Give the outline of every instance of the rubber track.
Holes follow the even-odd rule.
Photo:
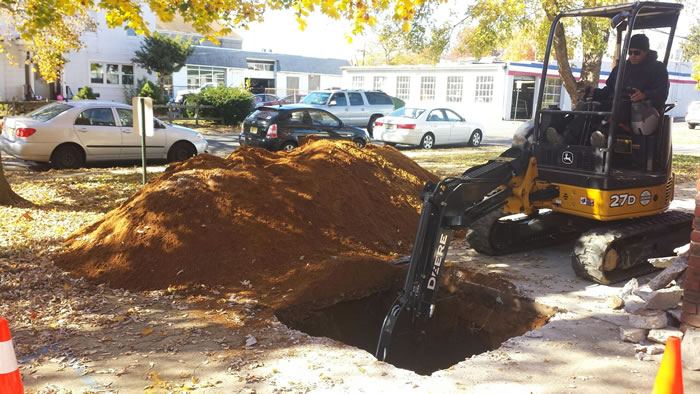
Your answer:
[[[627,249],[644,248],[654,243],[658,239],[671,237],[670,241],[658,242],[664,244],[663,250],[656,253],[667,253],[677,247],[688,243],[694,215],[690,213],[678,211],[668,211],[651,217],[627,220],[606,226],[602,226],[592,229],[581,235],[575,244],[572,254],[572,266],[577,275],[601,284],[608,284],[617,282],[654,271],[654,267],[646,262],[648,258],[664,256],[641,256],[626,269],[617,269],[607,272],[603,271],[603,261],[607,251],[612,245],[621,257]]]

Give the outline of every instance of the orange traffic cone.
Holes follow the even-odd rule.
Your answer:
[[[681,341],[679,337],[671,336],[667,340],[663,356],[653,389],[652,394],[683,394],[682,364],[681,359]]]
[[[24,391],[11,337],[7,320],[0,317],[0,392],[10,394],[23,394]]]

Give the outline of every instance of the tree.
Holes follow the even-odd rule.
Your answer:
[[[104,11],[107,25],[112,28],[123,27],[133,28],[137,34],[150,36],[150,30],[143,18],[144,10],[151,9],[159,19],[169,23],[178,14],[206,39],[217,42],[216,37],[230,34],[234,28],[246,28],[249,23],[263,21],[264,12],[269,9],[277,10],[286,9],[292,10],[301,29],[306,26],[306,17],[316,10],[335,19],[345,19],[353,22],[351,34],[359,34],[368,26],[376,25],[377,16],[392,9],[391,20],[406,30],[420,7],[427,3],[441,3],[447,0],[375,0],[371,1],[353,0],[282,0],[271,2],[264,2],[257,0],[223,0],[215,2],[179,0],[133,0],[111,1],[85,0],[1,0],[0,5],[0,17],[8,28],[0,29],[0,52],[4,52],[12,62],[16,62],[8,48],[19,47],[31,55],[31,63],[35,65],[45,81],[52,82],[57,79],[65,61],[65,54],[82,48],[81,34],[94,26],[89,13],[96,11]],[[15,196],[0,166],[0,204],[17,204]]]
[[[610,0],[541,0],[529,2],[523,2],[519,0],[478,0],[468,11],[476,23],[470,32],[466,34],[461,46],[470,50],[477,58],[507,48],[511,42],[527,38],[537,43],[536,54],[544,54],[544,48],[551,23],[558,13],[568,10],[620,3],[628,1]],[[587,17],[558,24],[554,31],[553,56],[557,63],[560,77],[572,102],[576,102],[584,86],[597,86],[600,75],[600,68],[607,45],[610,32],[608,21],[603,18],[591,18]],[[579,81],[574,77],[569,63],[570,55],[576,48],[582,52],[582,63]]]
[[[141,66],[150,72],[155,72],[159,75],[168,75],[178,71],[184,66],[187,58],[193,53],[194,49],[191,45],[191,41],[180,37],[173,37],[155,32],[143,41],[140,49],[135,52],[135,56],[132,61]]]
[[[681,43],[681,47],[684,59],[689,60],[693,62],[693,73],[692,77],[698,82],[695,89],[700,89],[700,23],[691,28],[685,42]]]

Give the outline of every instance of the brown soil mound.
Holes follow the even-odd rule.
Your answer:
[[[396,275],[396,268],[387,262],[396,256],[410,253],[421,204],[419,195],[425,181],[437,178],[393,148],[370,145],[361,150],[348,142],[314,141],[290,152],[275,153],[242,146],[225,159],[209,155],[201,155],[170,167],[128,200],[95,223],[72,235],[66,243],[67,249],[56,257],[57,264],[77,275],[113,286],[139,290],[195,285],[222,286],[232,291],[244,291],[261,298],[267,304],[287,305],[317,301],[324,304],[350,297],[359,296],[386,286]]]

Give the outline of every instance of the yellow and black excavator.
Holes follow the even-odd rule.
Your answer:
[[[666,114],[674,105],[666,105],[650,131],[620,126],[616,115],[630,106],[629,91],[623,85],[626,61],[619,62],[612,101],[606,108],[591,102],[587,111],[565,110],[544,104],[545,81],[556,30],[562,24],[579,23],[587,18],[608,20],[617,36],[614,58],[626,59],[632,35],[640,30],[663,31],[668,36],[663,63],[667,65],[679,16],[683,6],[677,3],[637,2],[562,12],[553,20],[545,53],[534,118],[516,131],[512,147],[496,158],[466,171],[459,177],[449,177],[436,184],[427,183],[422,193],[422,211],[403,289],[391,307],[383,323],[376,353],[378,359],[386,361],[394,328],[401,311],[409,310],[412,323],[419,333],[433,314],[442,271],[450,243],[456,230],[467,229],[467,240],[473,249],[487,255],[505,254],[573,240],[572,263],[575,274],[602,284],[618,282],[653,270],[647,259],[671,254],[674,248],[688,243],[693,217],[690,213],[668,210],[674,194],[674,176],[672,172],[671,119]],[[581,135],[578,143],[552,143],[547,139],[546,130],[573,117],[580,117]],[[607,130],[607,146],[600,148],[590,144],[590,135],[597,130]]]

